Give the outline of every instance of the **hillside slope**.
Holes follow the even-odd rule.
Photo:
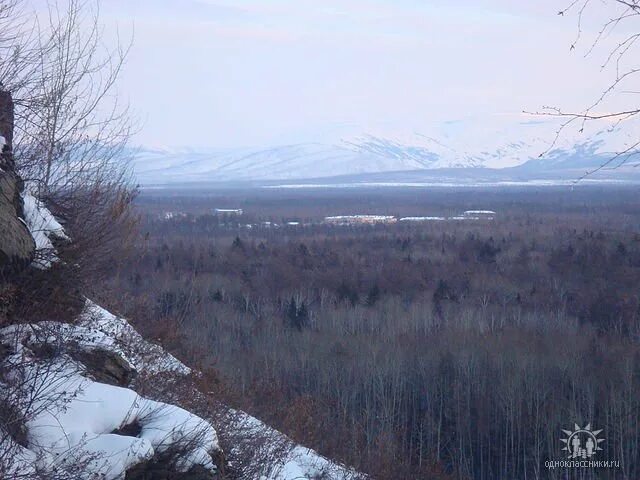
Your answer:
[[[162,471],[183,472],[185,476],[168,477],[208,479],[221,478],[291,480],[320,478],[341,480],[365,478],[359,474],[293,442],[284,435],[245,413],[227,407],[198,389],[200,374],[191,370],[159,346],[146,341],[126,322],[87,300],[86,308],[75,324],[49,322],[44,324],[14,325],[0,330],[0,345],[12,353],[2,359],[2,368],[23,379],[18,393],[40,391],[22,436],[27,441],[18,442],[15,436],[5,435],[0,450],[0,469],[16,478],[40,478],[40,472],[56,470],[60,479],[90,478],[97,474],[106,479],[141,478],[145,474]],[[56,347],[55,361],[39,355],[51,345]],[[145,392],[143,397],[136,390]]]
[[[34,323],[9,323],[0,309],[0,385],[0,478],[61,480],[102,478],[108,480],[162,478],[168,480],[211,480],[218,479],[275,480],[314,479],[359,480],[364,476],[299,445],[246,413],[229,408],[211,394],[205,377],[182,363],[159,346],[144,340],[128,322],[87,300],[80,314],[65,323],[53,320]],[[42,203],[30,194],[25,194],[24,218],[18,218],[15,211],[0,211],[0,216],[8,216],[26,225],[35,250],[31,265],[27,266],[22,258],[14,259],[14,266],[43,278],[64,262],[57,255],[56,243],[69,240],[62,226]],[[0,291],[14,287],[4,279]],[[27,296],[33,293],[35,303],[39,292],[22,292]]]
[[[560,177],[571,172],[592,169],[633,144],[639,130],[636,124],[625,125],[625,129],[618,128],[604,129],[600,126],[587,126],[584,132],[567,132],[556,140],[557,121],[507,118],[485,123],[476,119],[426,126],[424,131],[410,133],[387,131],[376,133],[353,133],[311,142],[300,142],[266,147],[217,150],[181,148],[140,149],[134,156],[135,173],[142,185],[204,182],[261,182],[363,176],[396,172],[430,172],[447,169],[452,177],[464,177],[468,171],[497,170],[506,176],[515,173],[527,179],[543,176]]]

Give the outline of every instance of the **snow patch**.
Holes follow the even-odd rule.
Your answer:
[[[39,346],[57,352],[65,352],[55,347],[62,343],[74,342],[77,347],[88,350],[98,347],[123,352],[117,340],[91,328],[51,322],[36,325],[13,325],[0,330],[0,342],[11,347],[12,353],[2,364],[7,379],[11,384],[20,386],[17,397],[28,397],[27,403],[14,399],[16,406],[25,408],[28,448],[21,447],[10,439],[1,444],[2,460],[9,459],[8,465],[2,465],[6,471],[24,474],[38,470],[49,471],[54,468],[68,473],[67,478],[87,478],[122,479],[129,468],[160,453],[176,447],[181,452],[176,467],[179,471],[187,471],[196,464],[212,472],[217,469],[210,454],[220,449],[215,429],[203,419],[179,407],[147,399],[129,389],[100,383],[85,377],[85,367],[62,353],[50,360],[39,359],[34,353]],[[139,426],[139,433],[134,436],[120,435],[117,430],[132,424]],[[82,470],[82,475],[69,469],[74,466]],[[134,364],[136,359],[127,359],[126,354],[122,357]],[[10,450],[12,455],[3,455]]]
[[[188,376],[192,370],[159,346],[146,341],[125,319],[118,317],[88,299],[84,310],[78,320],[78,325],[87,330],[77,330],[76,334],[83,335],[85,344],[106,348],[117,353],[129,362],[136,371],[152,375],[160,373],[169,372]]]
[[[309,480],[321,478],[329,480],[364,480],[368,477],[347,467],[329,460],[313,450],[294,443],[285,435],[245,412],[233,410],[229,413],[232,420],[232,429],[238,433],[240,437],[257,438],[264,441],[254,442],[253,447],[261,450],[257,457],[272,460],[265,465],[265,472],[258,480]],[[281,450],[284,444],[284,451]]]
[[[198,417],[178,407],[146,399],[128,389],[95,382],[62,368],[55,377],[50,379],[49,385],[55,385],[41,401],[46,403],[51,398],[58,398],[64,392],[74,392],[71,399],[66,402],[58,402],[43,409],[40,414],[27,422],[29,447],[48,463],[55,459],[54,464],[68,457],[82,461],[82,457],[91,459],[87,467],[87,479],[96,474],[109,479],[122,479],[128,468],[152,457],[155,452],[163,452],[174,446],[191,442],[195,443],[188,455],[182,457],[179,467],[181,471],[186,471],[194,465],[201,465],[211,471],[215,471],[215,466],[209,453],[219,449],[216,433],[212,426]],[[135,437],[120,435],[111,432],[135,422],[141,426],[141,432]]]
[[[53,239],[69,240],[62,226],[45,206],[31,193],[26,193],[23,197],[25,222],[35,242],[36,248],[36,257],[33,263],[35,267],[43,269],[49,268],[53,262],[58,260],[56,250],[52,242]]]

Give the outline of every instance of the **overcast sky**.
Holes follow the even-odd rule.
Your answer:
[[[119,88],[144,123],[136,141],[148,145],[185,145],[197,147],[250,146],[309,139],[317,132],[345,124],[356,125],[364,132],[372,126],[391,122],[396,128],[419,129],[421,123],[535,110],[544,105],[561,105],[569,109],[581,107],[595,96],[604,83],[597,59],[583,58],[584,49],[570,53],[569,47],[576,34],[576,16],[557,16],[562,0],[246,0],[103,0],[102,17],[111,32],[116,24],[123,35],[135,28],[134,46]]]

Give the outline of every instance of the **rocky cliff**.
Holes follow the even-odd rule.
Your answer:
[[[25,267],[32,261],[35,251],[35,243],[28,229],[23,220],[23,205],[21,195],[23,187],[22,181],[16,173],[12,151],[13,135],[14,105],[10,94],[0,90],[0,233],[0,272],[12,272]]]

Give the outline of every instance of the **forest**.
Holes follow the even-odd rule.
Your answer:
[[[633,188],[585,187],[536,189],[340,191],[313,192],[143,191],[136,201],[142,235],[123,262],[116,262],[108,279],[98,286],[102,300],[184,360],[207,371],[208,387],[232,407],[245,409],[304,444],[380,479],[607,478],[639,478],[640,454],[640,347],[640,255],[639,212]],[[564,430],[589,424],[604,431],[598,459],[617,462],[614,467],[585,470],[547,468],[549,461],[566,459],[561,440]],[[329,214],[367,213],[407,215],[453,214],[474,207],[497,211],[494,220],[425,222],[348,226],[324,225],[321,218]],[[243,208],[243,216],[219,216],[215,207]]]

